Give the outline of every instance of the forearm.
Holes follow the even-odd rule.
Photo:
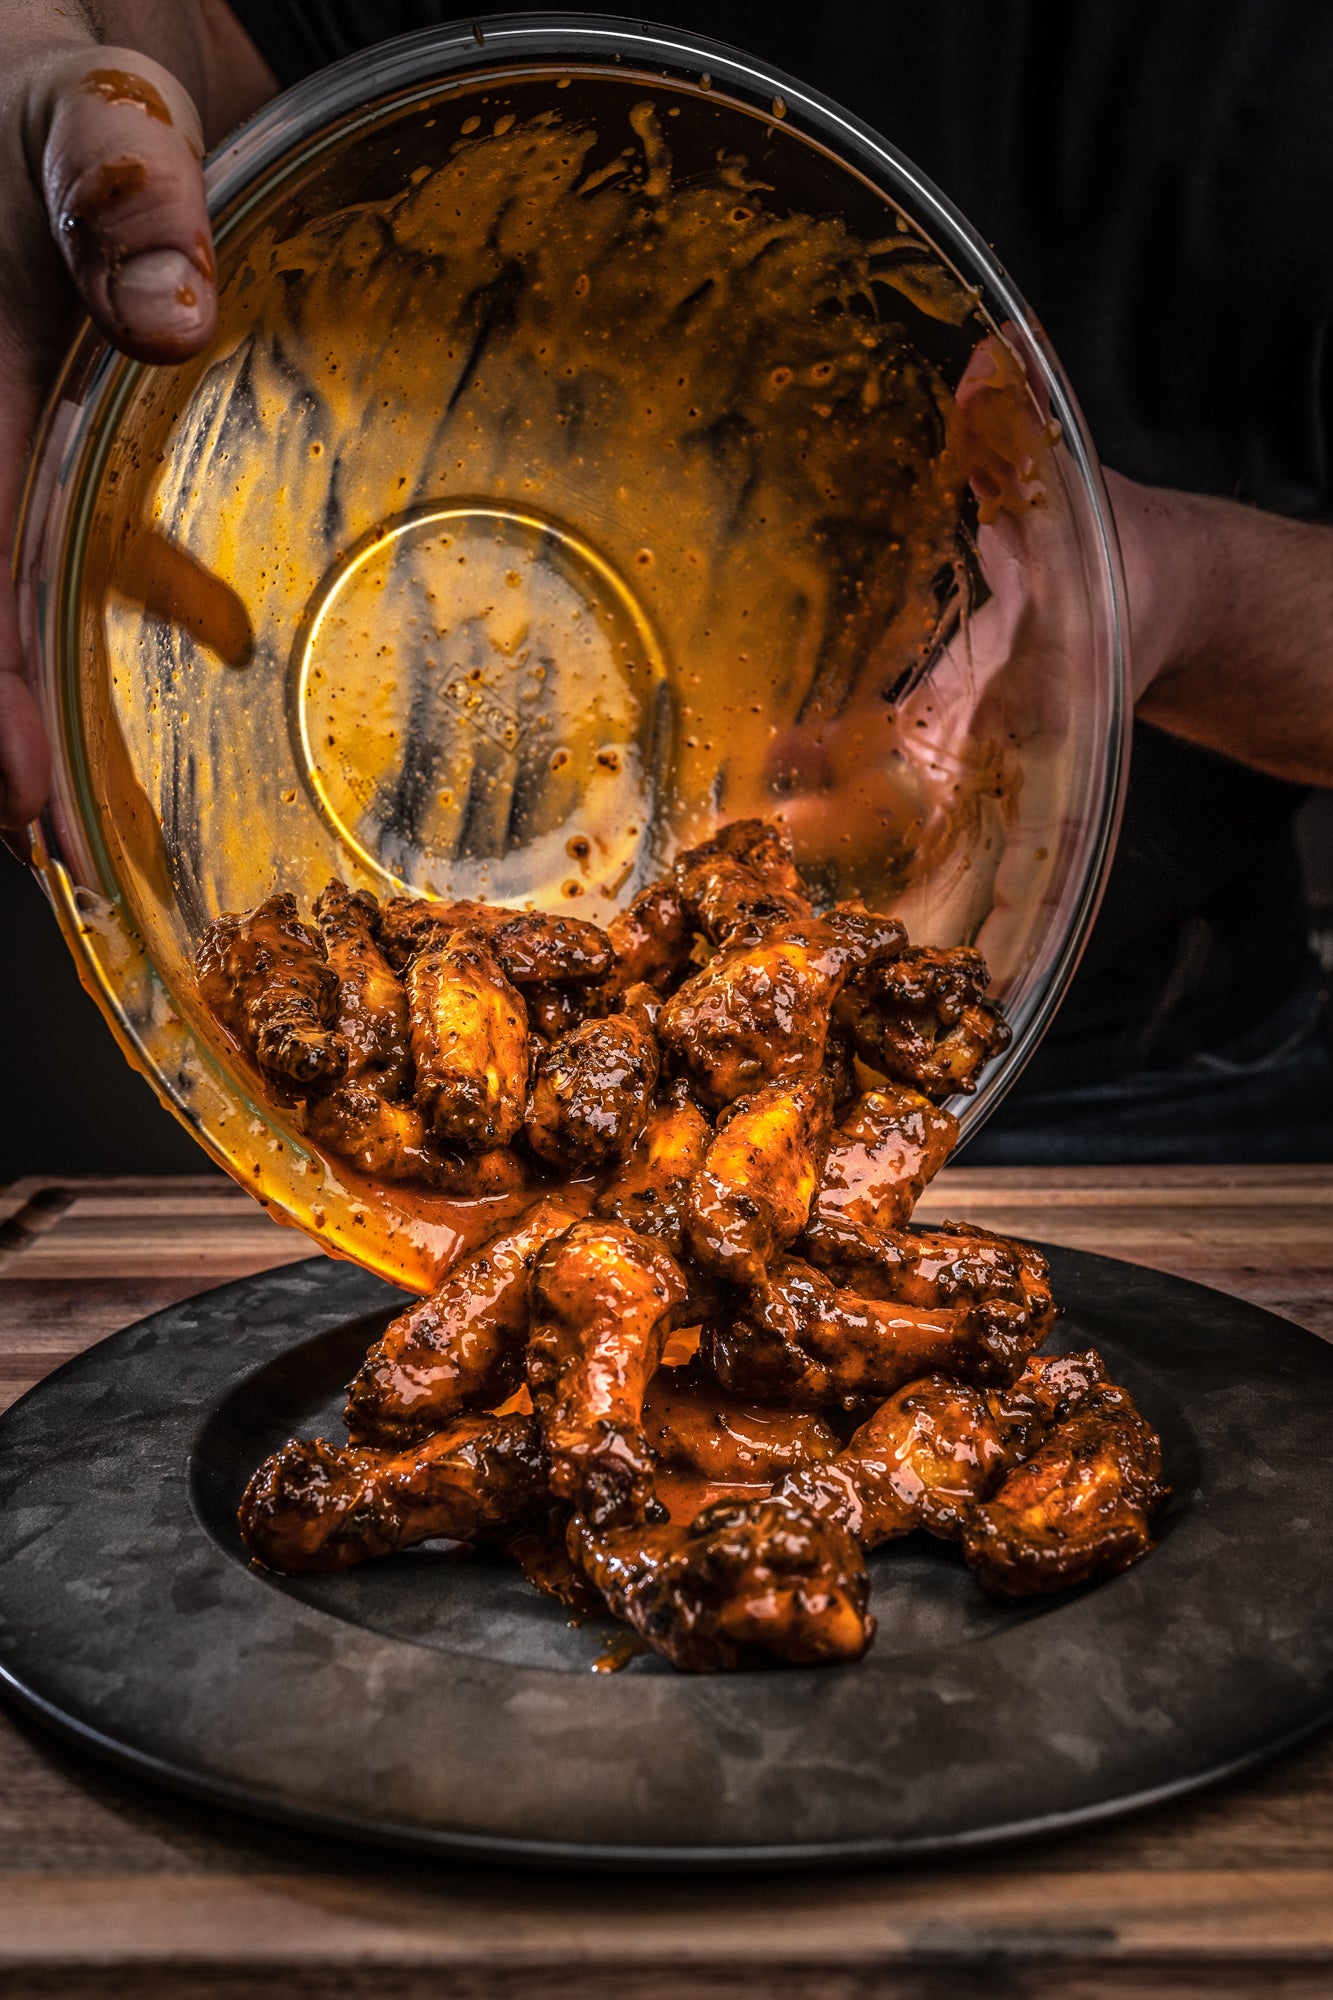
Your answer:
[[[1333,527],[1297,522],[1227,501],[1147,487],[1107,474],[1123,552],[1131,611],[1138,716],[1169,731],[1285,779],[1333,787]]]

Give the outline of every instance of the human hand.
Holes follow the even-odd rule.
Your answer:
[[[972,551],[984,591],[912,686],[887,697],[909,660],[905,654],[874,660],[834,719],[798,724],[775,746],[774,761],[787,778],[782,812],[800,851],[865,879],[887,860],[895,886],[894,911],[913,929],[939,943],[981,943],[1000,978],[1021,967],[1039,906],[1063,893],[1058,859],[1078,842],[1069,790],[1070,684],[1087,637],[1081,558],[1071,511],[1061,502],[1057,428],[1014,343],[1001,332],[981,339],[953,393],[944,458],[958,484],[970,486],[977,507]]]
[[[114,345],[141,361],[174,362],[200,350],[213,332],[216,312],[214,253],[201,173],[203,150],[278,87],[223,0],[101,0],[96,23],[76,1],[6,0],[6,72],[0,90],[0,541],[10,551],[28,453],[44,399],[83,308]],[[0,827],[19,828],[41,811],[49,786],[49,753],[37,705],[23,678],[15,595],[7,563],[0,571]]]

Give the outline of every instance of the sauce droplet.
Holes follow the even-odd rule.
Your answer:
[[[150,117],[168,126],[173,123],[169,109],[159,91],[146,79],[120,69],[98,69],[88,73],[79,87],[86,94],[99,96],[110,105],[132,105],[141,109]]]
[[[626,1634],[612,1642],[607,1651],[596,1658],[591,1669],[594,1673],[607,1674],[621,1671],[636,1657],[650,1650],[638,1634]]]

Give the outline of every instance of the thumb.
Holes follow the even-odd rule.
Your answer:
[[[101,47],[63,56],[48,70],[36,107],[35,141],[40,147],[42,185],[52,230],[92,320],[115,345],[139,360],[162,362],[178,361],[198,351],[212,334],[216,319],[215,264],[200,163],[204,149],[198,112],[182,85],[164,68],[132,50]]]

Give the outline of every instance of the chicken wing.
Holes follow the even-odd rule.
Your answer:
[[[688,1189],[684,1223],[690,1248],[707,1273],[739,1284],[760,1285],[772,1258],[795,1238],[805,1226],[818,1181],[831,1118],[831,1097],[827,1081],[820,1076],[788,1087],[774,1087],[739,1100],[722,1120]]]
[[[987,1495],[1014,1461],[982,1392],[939,1374],[909,1382],[857,1429],[846,1449],[830,1461],[792,1472],[778,1488],[779,1496],[801,1502],[822,1519],[836,1521],[867,1550],[919,1528],[943,1539],[958,1539],[976,1503]]]
[[[440,1144],[474,1152],[507,1145],[521,1129],[527,1093],[529,1062],[528,1026],[524,1002],[486,947],[457,932],[445,944],[421,954],[410,965],[407,978],[412,1053],[416,1064],[416,1100]]]
[[[836,1003],[839,1020],[850,1030],[859,1056],[873,1068],[937,1101],[959,1092],[974,1092],[979,1072],[989,1057],[1007,1047],[1012,1033],[998,1010],[981,997],[990,979],[981,953],[967,948],[944,950],[919,947],[906,949],[895,959],[875,962],[849,982]]]
[[[687,1527],[598,1529],[578,1518],[570,1527],[570,1548],[613,1612],[680,1670],[699,1672],[758,1668],[775,1664],[818,1665],[860,1659],[873,1636],[874,1620],[868,1615],[869,1581],[857,1543],[834,1523],[823,1523],[797,1503],[766,1497],[746,1502],[723,1501],[706,1509]]]
[[[648,984],[660,992],[667,992],[689,965],[695,931],[679,894],[671,884],[662,880],[645,888],[609,923],[607,934],[614,959],[602,991],[609,1003],[633,985]]]
[[[995,1320],[1040,1341],[1052,1325],[1055,1311],[1046,1260],[1031,1246],[965,1224],[946,1222],[939,1228],[882,1229],[841,1219],[824,1220],[813,1218],[801,1242],[801,1251],[839,1286],[868,1298],[886,1299],[926,1308],[965,1303],[988,1310]]]
[[[1052,1428],[1095,1407],[1113,1409],[1133,1406],[1126,1392],[1109,1380],[1101,1355],[1092,1349],[1057,1355],[1033,1354],[1013,1384],[986,1389],[986,1400],[1012,1463],[1022,1463],[1033,1455]]]
[[[537,1156],[552,1166],[576,1171],[619,1164],[629,1154],[644,1127],[658,1079],[660,1059],[656,1038],[644,1012],[634,1009],[583,1022],[537,1053],[524,1123],[528,1143]]]
[[[300,919],[293,895],[275,894],[244,915],[223,914],[205,931],[196,956],[196,976],[203,1001],[253,1058],[262,1074],[284,1102],[329,1090],[347,1073],[349,1045],[334,1028],[339,983],[320,934]]]
[[[400,1446],[438,1429],[469,1407],[499,1404],[523,1381],[530,1308],[529,1285],[533,1265],[545,1246],[574,1225],[586,1210],[586,1199],[572,1194],[544,1198],[451,1270],[438,1288],[393,1319],[349,1385],[345,1417],[352,1441]]]
[[[848,1222],[893,1229],[906,1223],[923,1190],[948,1157],[958,1137],[958,1120],[916,1091],[891,1086],[866,1092],[839,1122],[828,1150],[812,1213],[818,1222]]]
[[[333,1445],[324,1440],[293,1440],[269,1457],[252,1478],[238,1511],[242,1539],[261,1563],[279,1572],[336,1571],[433,1537],[467,1540],[505,1530],[541,1500],[545,1472],[536,1425],[529,1416],[463,1416],[422,1444],[399,1453]]]
[[[716,1317],[705,1330],[702,1350],[721,1383],[739,1395],[811,1409],[887,1396],[921,1375],[937,1372],[974,1384],[1011,1382],[1034,1345],[1030,1333],[995,1323],[983,1308],[941,1307],[931,1310],[868,1299],[835,1288],[827,1277],[800,1259],[786,1258],[772,1266],[767,1280],[731,1318]]]
[[[365,1081],[346,1082],[308,1106],[305,1123],[307,1133],[317,1144],[340,1155],[368,1176],[390,1183],[413,1182],[429,1188],[437,1185],[443,1166],[441,1155],[430,1139],[421,1113],[411,1104],[390,1103]]]
[[[315,913],[330,963],[338,979],[335,1027],[349,1048],[348,1082],[367,1081],[386,1100],[393,1101],[406,1094],[410,1070],[408,1007],[405,989],[380,950],[376,937],[380,906],[368,892],[349,892],[343,884],[332,879],[315,902]]]
[[[612,945],[605,931],[591,922],[533,911],[493,912],[501,918],[487,929],[487,940],[510,980],[518,986],[559,984],[584,987],[604,981],[613,964]]]
[[[1150,1520],[1168,1493],[1160,1482],[1160,1441],[1121,1391],[1113,1401],[1095,1403],[1054,1426],[1033,1456],[1008,1476],[993,1497],[975,1509],[963,1535],[964,1556],[983,1587],[992,1594],[1009,1597],[1048,1593],[1122,1571],[1152,1547]]]
[[[850,909],[772,925],[756,943],[731,944],[677,989],[662,1009],[657,1028],[665,1049],[705,1102],[722,1106],[745,1090],[815,1075],[823,1065],[832,1006],[849,972],[903,935],[897,922]]]
[[[843,957],[834,934],[818,919],[775,927],[760,943],[721,950],[668,999],[657,1024],[664,1048],[701,1098],[713,1105],[724,1105],[743,1092],[777,1082],[792,1082],[817,1073],[823,1060],[831,1002]]]
[[[644,1519],[652,1506],[651,1457],[642,1429],[643,1400],[687,1285],[678,1266],[664,1246],[616,1222],[588,1220],[546,1246],[531,1278],[532,1328],[528,1354],[528,1382],[550,1460],[552,1492],[587,1514],[594,1524]]]
[[[364,1082],[344,1084],[308,1105],[304,1121],[307,1136],[372,1179],[389,1184],[410,1183],[446,1196],[474,1200],[522,1192],[529,1182],[524,1160],[511,1148],[503,1147],[472,1155],[444,1151],[427,1130],[421,1114],[412,1104],[388,1103]]]
[[[462,930],[488,946],[506,977],[516,986],[589,984],[603,980],[612,966],[612,948],[606,933],[590,922],[468,901],[447,903],[428,899],[396,898],[386,904],[380,921],[384,951],[392,964],[403,970],[422,952],[438,948]]]
[[[793,860],[790,843],[784,831],[771,822],[753,819],[732,822],[708,841],[679,855],[673,868],[674,882],[688,919],[715,945],[738,941],[754,942],[772,923],[809,914],[811,906]]]
[[[652,1112],[629,1158],[613,1173],[594,1205],[596,1214],[625,1224],[643,1234],[660,1238],[677,1257],[683,1249],[685,1205],[692,1177],[702,1167],[713,1128],[686,1092],[677,1090],[672,1099]]]

